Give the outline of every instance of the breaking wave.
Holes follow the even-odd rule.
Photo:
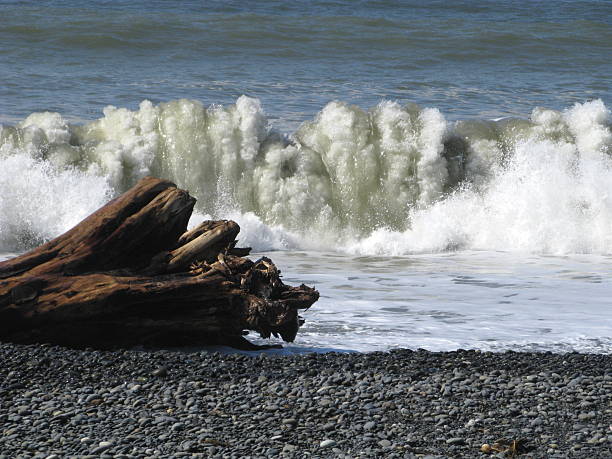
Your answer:
[[[178,100],[156,105],[144,100],[137,111],[107,106],[101,119],[82,125],[70,125],[57,113],[33,113],[19,124],[0,126],[0,250],[21,250],[61,233],[146,174],[170,179],[199,199],[194,222],[205,215],[236,219],[242,226],[243,241],[260,250],[302,249],[347,251],[352,253],[389,255],[462,249],[521,250],[544,253],[612,253],[612,133],[610,111],[600,99],[558,111],[535,108],[528,119],[447,121],[439,110],[385,101],[369,111],[340,102],[333,102],[289,136],[271,130],[259,101],[242,95],[234,105],[206,107],[194,100]]]

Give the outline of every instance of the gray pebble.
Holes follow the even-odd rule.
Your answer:
[[[41,459],[54,454],[62,458],[66,452],[119,457],[186,457],[191,455],[227,457],[334,456],[359,457],[409,457],[413,452],[434,457],[474,457],[482,443],[492,443],[500,438],[525,440],[532,457],[602,457],[610,440],[606,419],[612,378],[605,370],[612,367],[612,359],[607,355],[490,353],[467,351],[440,353],[402,350],[367,354],[322,354],[253,358],[247,355],[168,351],[75,351],[56,347],[24,346],[0,343],[0,426],[0,451],[8,458],[19,457],[23,450],[46,451],[34,457]],[[173,371],[156,378],[150,369],[159,369],[171,361]],[[27,366],[43,359],[62,362],[62,366]]]

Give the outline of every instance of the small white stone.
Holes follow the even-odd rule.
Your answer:
[[[320,446],[322,448],[327,448],[332,447],[336,445],[336,441],[328,439],[321,441]]]
[[[92,442],[92,439],[89,437],[84,437],[80,439],[81,444],[82,443],[86,443],[87,444]]]
[[[100,442],[99,443],[99,447],[109,447],[113,445],[113,442],[109,441],[102,441]]]
[[[328,385],[320,388],[316,391],[317,394],[321,394],[322,393],[327,392],[334,387],[332,386]]]

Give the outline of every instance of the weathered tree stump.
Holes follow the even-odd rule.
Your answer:
[[[196,200],[169,181],[146,177],[124,194],[110,202],[64,234],[29,252],[0,264],[0,340],[25,343],[45,342],[76,347],[110,348],[137,345],[190,345],[221,344],[250,349],[258,348],[243,337],[250,329],[265,338],[275,335],[289,342],[293,341],[302,322],[297,310],[310,307],[318,298],[318,291],[303,285],[293,288],[282,283],[279,271],[269,259],[263,258],[254,262],[245,257],[250,249],[235,248],[239,227],[234,221],[206,221],[194,229],[185,231]]]

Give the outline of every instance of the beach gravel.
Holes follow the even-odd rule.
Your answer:
[[[341,353],[290,355],[259,354],[251,355],[210,352],[72,350],[53,346],[0,344],[0,458],[99,457],[420,457],[505,457],[508,453],[484,453],[488,445],[519,445],[519,457],[548,458],[580,457],[593,458],[612,457],[612,357],[608,355],[460,351],[443,353],[403,350],[363,354]]]

